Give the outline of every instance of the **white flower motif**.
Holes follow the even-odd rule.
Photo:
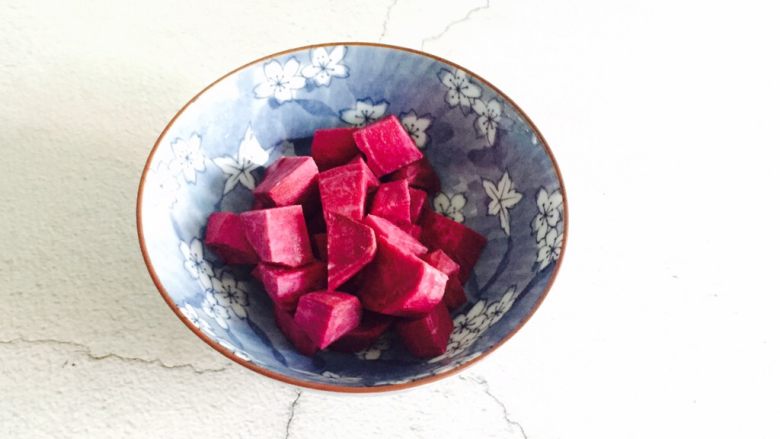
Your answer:
[[[205,171],[205,157],[201,148],[201,137],[194,132],[189,139],[176,138],[171,144],[171,148],[175,157],[169,165],[169,169],[173,174],[181,172],[187,182],[192,184],[196,183],[197,173]]]
[[[466,320],[465,329],[470,332],[478,335],[485,331],[490,323],[485,312],[486,308],[484,300],[481,300],[473,305],[466,315]]]
[[[237,357],[245,361],[251,361],[251,357],[244,351],[239,349],[231,343],[229,341],[217,338],[218,343]]]
[[[276,60],[271,61],[263,65],[263,75],[260,82],[254,89],[255,96],[260,99],[273,97],[280,103],[293,99],[296,91],[305,86],[305,78],[297,73],[300,65],[295,57],[290,57],[283,66]]]
[[[517,297],[518,293],[516,285],[512,285],[502,297],[501,299],[492,303],[487,307],[485,312],[491,326],[497,323],[503,316],[510,309]]]
[[[362,377],[348,377],[340,375],[330,371],[324,371],[319,375],[323,378],[336,381],[356,383],[362,381]]]
[[[212,337],[215,335],[210,325],[206,320],[201,318],[198,314],[196,310],[190,304],[186,304],[182,307],[179,307],[179,309],[184,316],[197,328],[208,335]]]
[[[159,161],[152,172],[149,173],[149,187],[154,188],[157,193],[151,198],[157,205],[166,205],[168,208],[177,202],[177,193],[180,188],[180,185],[174,175],[168,171],[170,164]]]
[[[434,198],[433,202],[434,208],[437,212],[448,217],[453,220],[460,223],[464,222],[464,217],[462,210],[467,202],[467,199],[463,193],[457,193],[451,196],[451,197],[444,193],[438,193]]]
[[[561,252],[563,237],[563,233],[559,233],[557,229],[551,228],[545,237],[544,242],[540,243],[539,244],[536,261],[539,263],[539,269],[541,270],[547,267],[552,261],[556,261],[559,259]]]
[[[332,49],[329,54],[326,49],[321,47],[315,48],[310,51],[310,56],[311,64],[304,67],[301,72],[304,78],[312,79],[318,86],[329,86],[332,77],[344,78],[348,76],[348,68],[340,63],[344,56],[346,51],[346,46],[337,46]]]
[[[223,192],[225,195],[240,183],[249,190],[253,190],[256,184],[255,179],[251,172],[259,167],[268,161],[269,155],[267,151],[260,145],[251,128],[247,127],[245,134],[239,145],[238,152],[235,157],[229,156],[218,157],[213,159],[214,163],[221,169],[224,174],[228,176]]]
[[[229,321],[230,316],[226,308],[221,305],[216,298],[215,289],[209,288],[206,292],[205,298],[201,305],[201,308],[205,314],[214,319],[218,325],[224,329],[228,329],[227,319]],[[218,280],[214,279],[215,284],[219,284]]]
[[[488,208],[488,214],[493,216],[498,215],[500,220],[500,224],[506,235],[510,235],[510,226],[508,209],[512,208],[520,202],[523,196],[515,190],[506,170],[497,184],[487,179],[483,179],[483,186],[490,200]]]
[[[442,69],[438,75],[441,82],[449,89],[445,96],[445,100],[451,108],[459,105],[464,114],[468,114],[476,98],[480,97],[482,92],[481,88],[470,81],[462,70],[456,70],[454,74],[448,70]]]
[[[532,228],[536,233],[536,238],[537,242],[541,242],[547,234],[550,228],[555,228],[560,221],[563,207],[563,199],[560,189],[548,194],[546,189],[541,187],[537,195],[537,206],[539,213],[535,217],[532,224]]]
[[[386,100],[381,100],[375,104],[370,98],[357,101],[354,109],[345,109],[340,111],[340,116],[341,120],[354,126],[361,127],[377,120],[383,116],[387,110],[388,104]]]
[[[179,248],[184,258],[184,266],[193,278],[197,279],[201,285],[205,288],[211,287],[211,278],[214,274],[211,264],[203,258],[203,246],[201,241],[194,237],[189,245],[184,241],[180,241]]]
[[[424,149],[429,139],[426,132],[432,122],[432,117],[418,116],[414,110],[411,110],[407,113],[402,113],[400,119],[401,122],[407,132],[413,139],[417,147],[421,149]]]
[[[356,352],[355,355],[359,358],[364,360],[373,361],[379,359],[384,351],[388,350],[390,347],[390,341],[386,336],[382,336],[371,346],[369,348]]]
[[[217,302],[226,309],[230,309],[239,319],[245,319],[247,315],[246,308],[248,305],[248,294],[247,296],[248,285],[244,282],[237,281],[231,272],[223,271],[219,279],[213,278],[212,282]]]
[[[476,99],[473,104],[473,109],[479,116],[475,121],[475,128],[484,135],[487,136],[488,144],[493,145],[495,141],[496,132],[501,118],[502,108],[501,103],[494,99],[490,100],[486,105],[482,100]]]

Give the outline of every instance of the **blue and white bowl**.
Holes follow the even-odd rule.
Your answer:
[[[566,235],[565,195],[559,171],[542,136],[516,104],[476,74],[443,59],[410,49],[366,43],[333,43],[294,49],[259,59],[232,72],[213,83],[182,108],[159,137],[147,161],[140,184],[137,211],[138,234],[145,261],[158,290],[180,319],[207,343],[231,359],[262,374],[300,386],[344,392],[367,392],[404,388],[428,382],[459,371],[504,343],[529,319],[550,288],[561,261]],[[433,198],[434,209],[482,233],[489,242],[466,286],[469,302],[454,316],[455,329],[445,354],[429,360],[414,359],[389,334],[367,350],[352,354],[323,351],[311,358],[298,354],[275,326],[271,303],[246,270],[225,266],[203,246],[205,221],[214,210],[243,211],[252,205],[252,189],[268,165],[282,155],[308,155],[312,133],[319,128],[362,125],[396,113],[437,171],[442,181],[442,191]]]

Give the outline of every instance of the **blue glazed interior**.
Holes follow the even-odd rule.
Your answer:
[[[238,356],[266,369],[306,383],[360,387],[404,383],[444,372],[480,355],[509,334],[529,313],[543,294],[557,265],[564,228],[559,177],[541,141],[520,114],[493,89],[452,66],[426,56],[391,48],[368,46],[342,46],[292,52],[245,67],[218,82],[187,107],[170,126],[152,156],[143,192],[141,225],[150,263],[168,295],[200,331]],[[248,271],[225,266],[207,250],[198,256],[208,215],[217,210],[243,211],[252,205],[246,174],[257,182],[268,165],[281,155],[307,154],[314,129],[344,126],[360,122],[361,115],[377,116],[398,114],[416,128],[429,125],[416,139],[442,180],[442,194],[436,200],[436,207],[486,236],[490,240],[466,287],[470,303],[454,314],[456,329],[447,354],[428,361],[410,357],[391,336],[380,341],[376,347],[355,355],[321,351],[312,359],[298,354],[276,329],[270,302]],[[241,157],[239,146],[244,142],[248,151],[256,138],[264,153]],[[245,168],[244,182],[235,166]]]

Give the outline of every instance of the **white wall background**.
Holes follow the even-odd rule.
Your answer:
[[[431,438],[778,438],[780,430],[775,418],[780,404],[780,289],[778,285],[780,124],[779,10],[776,2],[564,0],[342,1],[113,1],[0,0],[0,438],[76,437]],[[405,393],[365,398],[305,392],[266,379],[227,361],[187,331],[159,297],[142,264],[135,233],[135,194],[142,167],[156,136],[181,105],[204,86],[238,65],[272,52],[310,43],[339,40],[381,41],[425,49],[475,70],[514,98],[536,122],[556,152],[569,192],[571,228],[566,260],[551,295],[530,323],[498,352],[458,377]]]

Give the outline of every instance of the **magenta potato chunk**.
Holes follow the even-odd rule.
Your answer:
[[[424,208],[426,204],[427,200],[427,194],[425,191],[411,187],[409,187],[410,201],[410,223],[417,223]]]
[[[391,181],[402,180],[407,180],[410,186],[424,190],[429,194],[434,194],[440,192],[441,186],[438,176],[426,158],[422,159],[405,166],[389,175],[387,179]]]
[[[396,331],[410,353],[419,358],[431,358],[442,354],[446,352],[448,342],[453,329],[453,322],[446,306],[442,303],[434,308],[430,313],[417,319],[398,321],[395,326]]]
[[[377,236],[382,236],[394,246],[404,251],[414,255],[423,255],[429,250],[420,242],[402,229],[385,219],[370,214],[365,217],[363,222],[372,228]]]
[[[447,276],[413,254],[402,250],[382,236],[377,236],[377,252],[373,262],[365,270],[362,287],[359,294],[365,308],[379,313],[403,317],[417,317],[430,312],[442,299],[446,286]]]
[[[384,218],[393,223],[399,226],[411,224],[410,214],[411,210],[410,193],[408,183],[404,180],[380,184],[378,188],[371,205],[370,214]]]
[[[441,249],[437,249],[423,256],[422,259],[444,273],[449,277],[457,276],[460,266],[455,262]]]
[[[348,164],[359,165],[364,171],[368,177],[368,192],[371,193],[375,192],[378,187],[380,183],[379,179],[376,176],[368,167],[365,162],[362,156],[358,155],[351,160]]]
[[[427,212],[420,223],[423,229],[421,239],[424,244],[434,249],[441,249],[460,266],[459,278],[461,283],[465,283],[486,244],[486,239],[480,234],[466,226],[442,215],[434,212]]]
[[[288,311],[294,311],[300,296],[307,292],[326,288],[327,270],[325,263],[317,261],[300,267],[290,268],[262,263],[259,263],[251,274],[262,283],[268,295],[277,306]]]
[[[453,277],[448,279],[448,280],[442,302],[443,301],[449,310],[455,310],[468,302],[464,288],[458,278],[459,277]]]
[[[333,291],[318,291],[305,294],[299,300],[294,318],[295,322],[314,343],[318,348],[323,349],[340,337],[359,326],[361,318],[362,308],[358,298],[349,294]]]
[[[319,174],[319,188],[322,208],[325,213],[337,213],[359,221],[363,218],[370,181],[373,177],[369,169],[361,162],[355,162],[328,170]]]
[[[329,216],[327,237],[328,269],[327,284],[329,289],[334,290],[343,284],[371,262],[376,252],[376,243],[374,231],[368,226],[341,215],[334,214]]]
[[[302,209],[300,205],[281,207],[245,212],[240,215],[244,228],[245,236],[254,249],[261,261],[291,267],[301,266],[313,261],[313,256],[305,222]]]
[[[467,299],[462,285],[458,277],[459,269],[459,265],[455,262],[442,250],[437,249],[421,257],[427,262],[447,275],[448,279],[443,299],[448,309],[452,310],[457,308],[466,303]]]
[[[315,194],[318,171],[317,166],[311,157],[300,156],[302,157],[282,157],[268,168],[263,179],[255,188],[253,193],[256,199],[262,201],[265,206],[285,206],[305,203]]]
[[[311,148],[311,155],[320,171],[324,171],[347,163],[359,154],[353,136],[357,128],[335,128],[316,130],[313,137]]]
[[[229,212],[215,212],[209,217],[206,229],[205,243],[207,247],[221,258],[226,264],[243,265],[251,265],[257,263],[257,255],[245,237],[243,226],[239,215]]]
[[[311,239],[315,256],[321,260],[326,261],[327,259],[327,233],[316,233],[311,235]]]
[[[358,327],[347,333],[330,345],[329,349],[340,352],[357,352],[369,348],[391,325],[394,319],[389,316],[368,311],[364,311],[360,324]]]
[[[313,356],[319,349],[294,320],[293,315],[280,307],[274,307],[274,314],[276,323],[281,332],[300,353],[306,356]]]
[[[423,156],[396,116],[392,115],[365,127],[355,132],[354,137],[357,147],[366,157],[368,166],[377,177],[381,177],[415,161],[420,160]]]

